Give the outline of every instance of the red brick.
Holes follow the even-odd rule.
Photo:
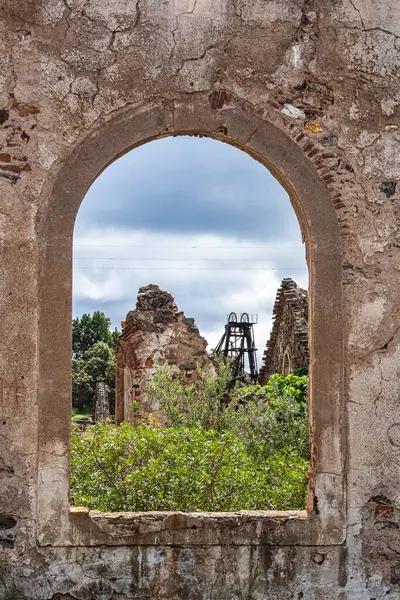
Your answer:
[[[375,517],[391,518],[393,515],[393,507],[388,505],[377,505],[375,508]]]
[[[1,165],[0,168],[6,171],[12,172],[15,173],[20,173],[22,169],[21,168],[19,165],[14,165],[8,164],[6,165]]]

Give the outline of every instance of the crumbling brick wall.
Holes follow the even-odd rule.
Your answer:
[[[136,308],[127,314],[121,335],[117,341],[115,354],[116,360],[116,415],[118,423],[124,420],[134,422],[132,403],[135,403],[143,415],[151,415],[162,424],[164,417],[158,402],[145,393],[150,377],[161,367],[167,364],[171,375],[184,371],[190,380],[194,378],[197,367],[214,372],[213,364],[207,353],[207,341],[201,336],[193,318],[186,318],[183,312],[179,311],[171,294],[155,285],[149,285],[139,289]]]
[[[267,342],[259,377],[260,383],[265,383],[273,373],[281,373],[286,374],[295,369],[307,368],[309,360],[308,337],[308,295],[306,291],[298,287],[296,283],[290,278],[284,278],[278,290],[273,310],[273,324],[270,336]]]

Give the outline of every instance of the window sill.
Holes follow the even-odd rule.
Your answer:
[[[69,511],[68,518],[62,539],[55,540],[54,531],[51,536],[51,546],[82,546],[108,545],[145,546],[171,546],[175,545],[194,546],[219,546],[234,545],[238,546],[259,545],[337,545],[343,543],[344,532],[337,519],[332,517],[326,522],[318,515],[309,514],[305,511],[252,511],[196,513],[173,512],[109,513],[93,511],[83,507],[72,507]],[[42,538],[41,545],[47,545],[46,540]]]

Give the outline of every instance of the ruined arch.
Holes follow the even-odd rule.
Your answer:
[[[292,360],[290,350],[288,347],[285,351],[283,358],[282,369],[282,373],[285,375],[289,374],[292,370]]]
[[[144,143],[167,135],[204,135],[235,145],[265,165],[280,182],[289,194],[305,240],[310,279],[310,352],[311,356],[310,407],[310,424],[314,450],[312,464],[313,473],[308,520],[305,514],[293,516],[286,526],[289,537],[277,539],[276,543],[287,543],[287,539],[295,539],[297,543],[341,543],[344,525],[342,515],[344,506],[342,402],[343,370],[342,358],[341,243],[336,215],[329,191],[311,159],[295,140],[298,132],[291,130],[286,133],[265,118],[260,117],[252,107],[243,105],[230,96],[229,105],[219,107],[207,95],[194,98],[184,96],[170,105],[153,103],[128,108],[114,114],[106,121],[98,122],[89,136],[81,140],[70,155],[65,155],[57,172],[46,185],[36,230],[40,239],[39,320],[39,388],[38,392],[39,432],[38,536],[41,543],[84,545],[107,543],[109,532],[108,525],[100,528],[85,514],[70,513],[68,505],[69,467],[68,445],[70,422],[70,362],[72,275],[72,240],[75,218],[84,195],[95,178],[113,161],[126,152]],[[140,544],[141,540],[119,534],[117,544]],[[262,543],[260,536],[254,543]]]

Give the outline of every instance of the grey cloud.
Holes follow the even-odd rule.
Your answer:
[[[141,230],[195,233],[205,231],[218,234],[228,234],[238,239],[257,240],[289,240],[296,234],[297,221],[286,193],[266,168],[238,149],[216,140],[178,137],[160,140],[146,144],[132,151],[109,166],[93,184],[81,206],[78,218],[77,231],[86,226],[114,226],[123,229],[134,227]]]
[[[254,307],[252,302],[253,282],[251,273],[230,271],[226,272],[202,272],[196,276],[191,273],[189,277],[181,276],[177,280],[175,271],[146,271],[138,275],[134,272],[129,275],[129,284],[125,285],[123,297],[116,300],[94,300],[83,298],[76,299],[74,303],[74,314],[79,314],[101,310],[111,318],[113,326],[119,326],[121,320],[125,319],[125,314],[135,306],[137,291],[140,286],[155,283],[166,289],[174,296],[179,307],[188,316],[194,317],[202,335],[212,342],[209,338],[209,331],[218,332],[222,335],[227,313],[232,311],[243,312],[254,312],[260,314],[260,323],[255,330],[257,343],[261,350],[264,346],[268,333],[269,321],[272,311],[276,290],[282,277],[287,276],[287,272],[275,271],[272,278],[262,275],[257,283],[261,291],[261,298]],[[107,271],[97,273],[94,280],[107,277]],[[306,273],[304,269],[296,272],[304,281]],[[239,302],[235,296],[238,291],[243,294]]]
[[[154,282],[173,294],[179,307],[188,316],[194,317],[202,334],[207,338],[222,335],[227,311],[259,312],[260,324],[256,329],[256,339],[261,352],[267,337],[276,289],[282,277],[290,276],[304,285],[307,273],[298,223],[286,193],[264,167],[240,151],[212,140],[187,138],[170,138],[142,146],[111,165],[91,187],[78,214],[75,235],[76,246],[74,254],[74,316],[100,309],[111,318],[113,326],[118,326],[135,304],[138,288]],[[260,273],[259,268],[275,269]]]

